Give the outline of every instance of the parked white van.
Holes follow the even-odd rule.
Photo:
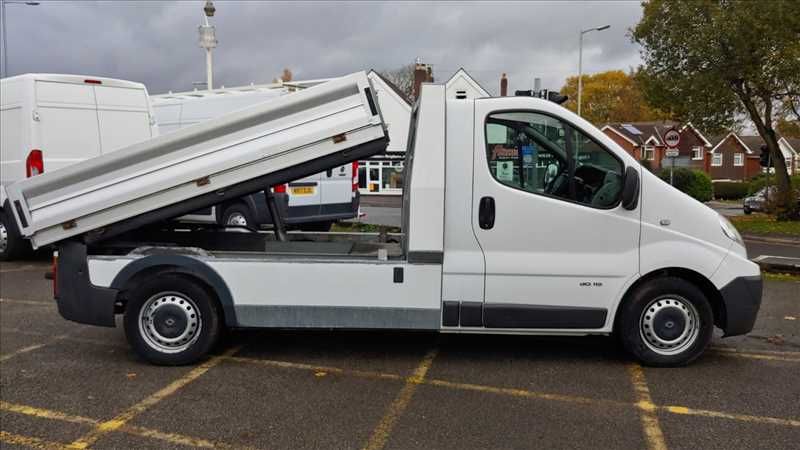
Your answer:
[[[51,172],[80,161],[111,152],[158,135],[158,130],[149,103],[147,90],[143,84],[129,81],[81,75],[47,74],[25,74],[0,80],[0,115],[0,209],[0,260],[7,260],[29,249],[29,244],[21,239],[6,203],[7,197],[5,187],[13,182],[46,172]]]
[[[328,231],[333,223],[339,220],[358,217],[359,204],[357,163],[340,166],[274,187],[276,193],[284,193],[288,199],[288,208],[283,211],[285,224],[305,230]],[[288,88],[273,86],[253,86],[157,95],[151,97],[152,106],[162,134],[168,133],[218,117],[249,106],[271,101],[291,93]],[[184,221],[255,227],[271,224],[273,220],[266,207],[263,191],[194,212],[179,219]]]

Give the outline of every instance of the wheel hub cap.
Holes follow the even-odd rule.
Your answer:
[[[239,226],[247,226],[247,221],[243,214],[237,213],[233,213],[235,214],[230,215],[227,220],[226,223],[228,225]]]
[[[643,341],[653,351],[662,355],[673,355],[681,352],[693,344],[698,336],[700,327],[698,312],[692,303],[682,297],[672,296],[655,299],[644,309],[640,322],[640,330]]]
[[[1,221],[0,223],[0,253],[4,253],[7,251],[8,245],[8,232],[5,226]]]
[[[150,298],[140,310],[139,319],[140,332],[146,343],[151,347],[161,352],[168,353],[176,353],[185,350],[197,340],[200,334],[202,323],[199,311],[193,300],[182,294],[170,292],[166,293],[160,293]]]

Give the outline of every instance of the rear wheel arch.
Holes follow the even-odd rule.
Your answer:
[[[636,280],[626,291],[615,312],[614,331],[619,330],[618,322],[622,305],[629,301],[634,293],[642,286],[653,280],[663,278],[679,278],[690,283],[699,289],[710,303],[713,312],[714,320],[714,325],[720,328],[725,328],[726,315],[724,303],[720,292],[707,277],[697,272],[690,269],[675,267],[663,268],[652,271]]]
[[[117,298],[119,305],[118,313],[123,313],[128,300],[127,295],[145,280],[161,275],[172,274],[185,278],[196,283],[205,289],[219,304],[225,326],[236,326],[237,320],[231,293],[221,276],[213,269],[202,262],[190,257],[181,255],[155,255],[136,260],[128,264],[116,276],[109,287],[119,290]]]

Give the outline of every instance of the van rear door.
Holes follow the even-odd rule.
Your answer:
[[[146,91],[141,88],[133,88],[99,85],[94,85],[101,149],[102,153],[108,153],[144,140],[149,139],[153,136],[149,111],[149,102]]]
[[[50,172],[100,154],[99,128],[96,107],[95,92],[92,85],[50,81],[37,80],[35,86],[36,106],[34,112],[34,147],[43,151],[45,172]]]

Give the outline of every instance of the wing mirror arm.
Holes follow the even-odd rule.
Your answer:
[[[638,204],[640,189],[640,182],[639,171],[633,165],[626,168],[623,181],[622,206],[627,210],[633,210],[637,208]]]

